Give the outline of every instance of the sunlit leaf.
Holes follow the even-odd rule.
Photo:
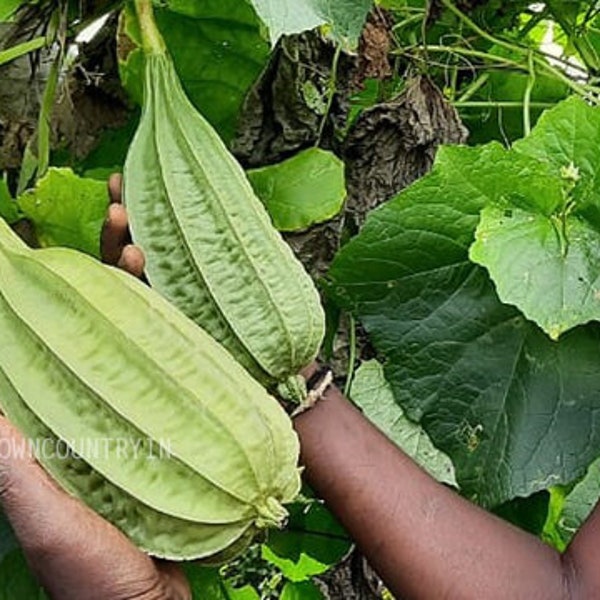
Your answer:
[[[18,205],[23,214],[33,222],[38,239],[42,246],[64,246],[80,250],[94,256],[99,256],[101,231],[105,220],[109,201],[105,182],[80,178],[69,169],[51,168],[45,177],[39,180],[35,188],[24,193],[18,199]]]

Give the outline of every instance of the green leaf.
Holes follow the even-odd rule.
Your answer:
[[[193,600],[260,600],[258,593],[252,587],[248,585],[241,588],[235,588],[221,576],[219,569],[213,568],[205,568],[193,563],[187,563],[182,566],[190,584]]]
[[[21,550],[15,550],[6,556],[0,563],[0,600],[13,600],[17,599],[38,600],[47,600],[47,596],[31,574],[24,556]]]
[[[580,98],[572,97],[558,105],[554,109],[546,111],[530,135],[514,144],[514,151],[539,159],[547,163],[554,176],[563,178],[574,170],[577,175],[572,181],[574,185],[571,193],[575,201],[575,214],[583,213],[587,216],[586,209],[592,205],[595,209],[595,214],[600,214],[597,197],[600,192],[600,160],[597,150],[600,140],[600,108],[590,106]]]
[[[5,515],[0,510],[0,564],[4,561],[5,557],[18,548],[18,543],[14,535],[12,528]]]
[[[271,42],[274,45],[282,35],[298,33],[315,28],[325,23],[324,19],[312,2],[308,0],[302,0],[299,2],[294,2],[290,0],[285,0],[274,2],[270,0],[251,0],[257,14],[265,24],[269,30]]]
[[[571,328],[600,318],[600,207],[598,203],[600,162],[594,149],[600,142],[600,109],[588,107],[583,101],[574,98],[547,112],[529,138],[515,145],[515,173],[529,181],[532,193],[525,196],[515,194],[511,185],[507,184],[506,193],[498,202],[484,207],[470,255],[471,260],[487,268],[502,301],[517,306],[525,316],[534,321],[554,339]],[[522,158],[538,162],[527,167]]]
[[[156,9],[157,23],[172,56],[186,92],[193,103],[227,141],[231,140],[235,132],[237,118],[246,94],[266,64],[269,50],[268,45],[260,34],[260,24],[248,3],[237,0],[171,0],[168,4],[171,10]],[[140,103],[143,96],[143,53],[138,47],[129,53],[126,60],[120,62],[120,71],[123,84],[135,100]],[[140,38],[133,10],[125,9],[123,21],[123,29],[136,45],[140,46]]]
[[[395,401],[392,389],[385,379],[383,366],[375,360],[371,360],[362,364],[357,371],[354,378],[350,394],[353,401],[374,424],[422,467],[439,481],[456,487],[456,482],[453,465],[448,456],[434,447],[429,437],[420,425],[412,422],[407,418],[402,409]]]
[[[537,178],[519,177],[515,173],[536,161],[492,144],[481,148],[447,147],[440,150],[433,172],[370,215],[361,233],[343,248],[332,265],[329,290],[341,307],[358,315],[385,362],[385,375],[407,416],[423,426],[435,445],[451,457],[462,492],[485,505],[494,506],[518,496],[527,496],[556,484],[567,483],[583,475],[590,462],[600,454],[600,432],[594,416],[600,405],[600,372],[598,365],[600,326],[591,325],[570,331],[556,344],[512,307],[501,303],[485,271],[469,261],[468,253],[483,208],[489,204],[500,204],[507,192],[528,202],[538,197]]]
[[[482,217],[470,255],[471,260],[487,268],[496,285],[497,292],[503,302],[517,306],[525,316],[537,323],[553,340],[557,340],[562,333],[578,325],[600,319],[600,235],[591,225],[574,216],[546,215],[518,209],[509,205],[505,208],[490,206],[482,210]]]
[[[311,577],[322,574],[339,562],[352,546],[346,533],[327,509],[319,503],[315,502],[308,506],[301,504],[293,505],[290,510],[290,520],[286,530],[269,532],[268,541],[262,546],[262,555],[264,559],[278,567],[286,578],[294,582],[306,581]]]
[[[0,179],[0,218],[2,218],[10,224],[12,224],[20,219],[20,216],[17,204],[12,198],[5,179]]]
[[[20,5],[24,3],[24,0],[0,0],[0,22],[5,22],[10,20],[13,14]]]
[[[43,178],[39,180],[35,188],[24,193],[17,200],[19,207],[24,215],[33,222],[41,246],[65,246],[99,257],[100,253],[100,237],[109,202],[106,183],[90,179],[84,179],[77,176],[69,169],[51,168]]]
[[[349,48],[356,48],[363,27],[368,13],[373,5],[373,0],[279,0],[275,2],[271,0],[250,0],[257,13],[269,29],[270,37],[273,44],[283,35],[298,33],[326,24],[331,27],[333,35],[337,41]]]
[[[116,129],[108,129],[103,133],[99,143],[92,152],[80,161],[72,161],[74,170],[88,178],[98,179],[106,181],[110,173],[121,172],[126,158],[127,152],[135,133],[139,120],[139,115],[136,110],[124,126]],[[63,166],[72,166],[70,163]]]
[[[518,527],[538,537],[542,534],[545,525],[549,510],[550,494],[546,491],[541,491],[527,498],[516,498],[495,508],[494,513]]]
[[[555,513],[552,520],[547,523],[555,535],[551,537],[555,541],[557,533],[562,545],[561,550],[566,547],[590,515],[600,500],[600,459],[596,459],[590,466],[585,476],[569,492],[559,489],[553,491],[553,502]]]
[[[341,209],[346,196],[344,170],[344,164],[332,153],[312,147],[279,164],[249,171],[248,176],[257,196],[263,201],[273,220],[275,227],[281,231],[297,231],[306,229],[312,225],[326,221],[338,214]]]
[[[31,40],[24,42],[2,51],[0,51],[0,66],[12,61],[24,55],[39,49],[46,45],[46,37],[38,37]]]
[[[567,545],[563,537],[563,533],[559,527],[559,523],[565,501],[568,491],[565,486],[554,486],[548,490],[550,497],[547,517],[541,537],[544,542],[562,552],[565,550]]]
[[[22,159],[17,188],[17,194],[20,194],[26,190],[28,186],[32,183],[38,169],[38,160],[33,150],[35,138],[31,138],[28,142],[25,148]]]
[[[301,582],[297,583],[293,582],[287,582],[284,587],[281,593],[281,600],[323,600],[324,597],[318,588],[311,582]]]

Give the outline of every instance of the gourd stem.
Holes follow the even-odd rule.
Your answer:
[[[146,54],[165,54],[166,50],[166,46],[163,38],[156,24],[154,17],[154,12],[152,0],[135,0],[135,7],[141,32],[143,49]]]

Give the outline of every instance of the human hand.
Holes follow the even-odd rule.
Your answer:
[[[174,564],[153,560],[137,549],[122,533],[83,504],[60,489],[50,478],[29,453],[17,451],[28,447],[25,439],[5,418],[0,417],[0,502],[26,555],[29,565],[52,598],[62,600],[187,600],[192,597],[183,572]],[[137,276],[141,276],[144,268],[144,258],[141,250],[128,244],[127,214],[121,204],[121,176],[112,176],[109,183],[111,202],[102,238],[102,255],[105,261],[118,266]]]
[[[122,176],[114,173],[109,179],[108,185],[110,201],[107,218],[102,235],[102,246],[101,250],[103,261],[108,264],[115,265],[137,277],[142,277],[145,264],[145,258],[140,248],[131,244],[131,240],[128,225],[128,219],[126,210],[122,205]]]

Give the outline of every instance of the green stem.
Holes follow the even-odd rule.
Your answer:
[[[525,67],[519,62],[503,57],[491,54],[486,52],[459,47],[455,47],[432,45],[428,45],[427,48],[428,52],[437,53],[453,53],[462,56],[477,58],[484,60],[488,60],[503,66],[512,67],[521,70],[525,70]]]
[[[547,5],[542,12],[532,15],[530,19],[518,33],[517,36],[519,40],[524,39],[540,22],[548,17],[549,13]]]
[[[498,45],[512,51],[518,51],[522,53],[523,49],[510,43],[495,37],[490,34],[477,25],[476,23],[454,5],[451,0],[441,0],[443,5],[449,10],[462,22],[481,37],[485,39],[493,44]]]
[[[458,108],[521,108],[525,105],[523,102],[515,101],[462,101],[458,100],[452,104]],[[545,102],[533,102],[533,101],[528,104],[531,109],[539,108],[543,109],[555,107],[557,103]]]
[[[469,86],[456,101],[461,102],[465,102],[471,99],[476,93],[480,89],[488,82],[490,77],[489,73],[483,73],[474,81]]]
[[[37,140],[37,169],[35,175],[36,180],[44,176],[50,166],[51,124],[52,116],[56,100],[58,86],[60,77],[66,58],[68,20],[66,3],[63,8],[56,8],[54,15],[56,22],[56,31],[53,37],[58,46],[58,51],[51,67],[44,91],[38,117]]]
[[[535,52],[531,51],[533,54],[533,61],[536,66],[547,73],[549,76],[562,82],[574,92],[581,96],[594,101],[595,105],[599,102],[594,99],[594,95],[598,94],[600,90],[593,86],[585,84],[580,84],[571,79],[558,69],[553,67],[543,58],[537,56]],[[512,67],[524,71],[528,71],[527,66],[518,62],[484,52],[457,47],[453,48],[441,46],[428,46],[428,52],[453,52],[460,55],[476,57],[493,61],[498,64]],[[522,50],[526,51],[524,55],[529,58],[529,49],[514,47],[518,52],[523,54]]]
[[[534,64],[542,69],[551,76],[561,81],[578,94],[588,98],[590,90],[588,86],[577,83],[571,79],[559,70],[551,66],[545,58],[541,58],[538,54],[529,48],[519,46],[495,37],[484,30],[453,4],[451,0],[441,0],[442,4],[460,20],[479,36],[493,44],[501,47],[520,55],[525,58],[529,59],[529,52],[533,53],[533,60]]]
[[[416,14],[411,16],[404,19],[393,26],[392,31],[396,33],[411,24],[422,21],[422,14]]]
[[[331,74],[328,87],[327,98],[327,103],[325,108],[325,112],[321,121],[315,146],[318,147],[321,143],[327,121],[331,112],[337,88],[337,78],[340,56],[341,58],[342,49],[341,45],[337,45],[334,55],[331,70]]]
[[[459,67],[459,61],[458,57],[454,57],[453,61],[450,84],[450,101],[453,102],[456,100],[457,90],[458,85]],[[463,24],[461,22],[458,37],[462,37]]]
[[[165,54],[166,50],[166,46],[162,36],[156,24],[154,17],[154,12],[152,0],[134,0],[137,15],[141,33],[143,49],[146,54]]]
[[[40,49],[46,45],[46,38],[42,36],[14,46],[0,52],[0,66],[18,58],[26,54]]]
[[[535,67],[533,61],[533,54],[531,51],[528,58],[529,76],[523,99],[523,113],[524,135],[526,138],[531,132],[531,99],[533,90],[535,86],[536,76]]]
[[[349,397],[350,392],[354,376],[356,357],[356,323],[353,316],[349,315],[349,354],[347,378],[344,390],[344,396]]]
[[[38,163],[36,175],[36,179],[43,177],[48,169],[50,162],[50,151],[51,121],[56,95],[60,72],[63,64],[64,56],[62,45],[52,64],[44,90],[40,111],[38,118],[37,139],[37,155]]]

